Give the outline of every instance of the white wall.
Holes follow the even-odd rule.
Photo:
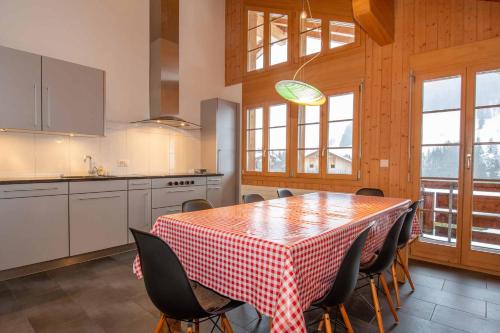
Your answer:
[[[200,150],[199,133],[144,127],[137,128],[126,123],[132,121],[148,118],[149,111],[149,0],[0,0],[0,45],[14,48],[106,70],[106,138],[74,138],[36,134],[0,133],[0,176],[36,176],[85,173],[85,166],[81,160],[82,154],[90,154],[102,165],[114,173],[152,173],[181,172],[200,167]],[[220,97],[241,103],[241,85],[224,88],[224,32],[225,0],[180,0],[180,112],[182,117],[198,123],[200,101],[209,98]],[[130,160],[130,167],[117,169],[116,163],[118,159]]]

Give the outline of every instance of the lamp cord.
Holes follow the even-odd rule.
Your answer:
[[[319,56],[321,52],[318,52],[317,54],[300,66],[295,73],[293,77],[293,80],[295,80],[298,74],[304,67],[315,59]],[[309,13],[309,17],[312,18],[312,14],[310,6],[309,0],[305,0],[307,3]],[[304,0],[302,2],[302,7],[304,12]]]

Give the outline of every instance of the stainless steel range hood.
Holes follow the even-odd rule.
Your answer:
[[[183,129],[197,129],[202,128],[198,125],[184,120],[179,117],[179,0],[150,0],[150,114],[150,118],[139,122],[140,123],[155,123]]]

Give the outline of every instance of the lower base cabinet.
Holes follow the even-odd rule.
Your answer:
[[[67,195],[46,196],[0,199],[0,270],[8,269],[60,258],[68,256],[68,202]]]
[[[77,194],[71,194],[69,199],[70,251],[71,256],[127,244],[128,240],[127,232],[127,191],[117,191],[115,192],[108,192]]]
[[[140,190],[129,190],[128,195],[128,227],[147,232],[150,232],[151,228],[151,189],[142,189]],[[133,235],[128,231],[128,243],[133,243],[134,241]]]

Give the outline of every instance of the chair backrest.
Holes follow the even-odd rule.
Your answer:
[[[412,203],[412,204],[409,208],[411,211],[407,213],[406,217],[401,230],[398,241],[398,247],[402,247],[406,245],[409,240],[410,239],[413,225],[413,221],[416,214],[419,202],[420,201],[416,201]]]
[[[180,320],[187,320],[197,318],[205,317],[207,314],[201,306],[195,296],[187,276],[178,258],[169,245],[160,238],[151,234],[130,228],[136,242],[143,276],[146,289],[149,296],[154,305],[164,314],[168,317]]]
[[[277,192],[277,194],[279,198],[292,197],[293,195],[293,194],[290,190],[286,189],[278,189]]]
[[[182,207],[182,212],[189,212],[203,210],[209,209],[213,208],[213,207],[209,201],[202,199],[192,199],[194,200],[190,200],[183,202]]]
[[[394,260],[399,237],[401,230],[407,214],[410,210],[408,209],[399,216],[389,231],[385,239],[382,247],[374,261],[367,270],[374,274],[380,273],[388,268],[393,264]]]
[[[384,194],[382,190],[375,188],[362,188],[357,191],[356,190],[356,195],[373,196],[385,197],[384,196]]]
[[[242,196],[242,199],[244,203],[251,203],[263,201],[265,200],[261,195],[257,194],[247,194]]]
[[[361,232],[350,246],[343,259],[334,282],[330,290],[319,303],[321,303],[329,307],[344,303],[353,291],[356,285],[359,272],[360,262],[363,248],[369,232],[375,222],[373,222]]]

